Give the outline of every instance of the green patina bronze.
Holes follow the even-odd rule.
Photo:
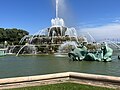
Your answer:
[[[96,49],[90,50],[85,46],[84,45],[80,45],[76,48],[72,49],[72,51],[68,53],[68,55],[70,58],[71,59],[75,61],[77,60],[78,61],[86,60],[93,61],[104,61],[105,62],[112,61],[111,57],[113,53],[113,51],[106,43],[102,43],[104,44],[101,44],[101,48],[99,49],[98,49],[94,50]]]

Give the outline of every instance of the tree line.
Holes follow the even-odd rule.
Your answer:
[[[28,32],[24,30],[15,28],[11,29],[8,29],[0,28],[0,44],[4,44],[4,43],[6,40],[9,45],[14,44],[15,45],[19,44],[19,42],[23,36],[24,38],[25,35],[29,35],[29,32]]]

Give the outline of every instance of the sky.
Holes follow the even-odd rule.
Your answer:
[[[99,38],[99,36],[102,37],[104,34],[104,38],[109,38],[114,35],[115,36],[111,38],[120,38],[120,9],[120,0],[59,0],[59,17],[64,19],[65,23],[67,27],[75,27],[76,29],[79,33],[84,32],[89,32],[95,37]],[[54,18],[55,18],[55,0],[0,0],[0,28],[15,28],[27,30],[30,34],[33,34],[44,28],[50,27],[51,25],[51,19]],[[103,35],[96,35],[97,34],[98,34],[100,33]]]

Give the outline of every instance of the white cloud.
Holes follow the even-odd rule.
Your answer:
[[[97,39],[109,39],[107,38],[111,39],[115,38],[113,39],[120,39],[120,23],[110,23],[105,25],[93,27],[88,28],[90,27],[82,28],[80,29],[80,33],[87,32],[88,32],[94,37]]]
[[[116,23],[120,23],[120,20],[118,19],[112,22]]]

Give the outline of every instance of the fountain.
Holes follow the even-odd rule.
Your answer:
[[[36,47],[36,51],[37,50],[35,54],[45,53],[54,54],[52,53],[57,53],[62,44],[65,44],[67,42],[67,45],[69,41],[69,43],[73,43],[73,41],[75,45],[75,43],[79,43],[81,39],[79,38],[78,38],[76,29],[73,27],[69,28],[65,26],[64,20],[61,17],[60,19],[58,15],[59,13],[58,9],[59,5],[59,0],[56,0],[56,18],[51,20],[51,26],[48,28],[43,29],[39,31],[33,35],[29,35],[25,36],[21,39],[19,43],[23,45],[21,48],[21,45],[17,53],[15,52],[17,55],[15,56],[18,56],[20,54],[24,54],[25,51],[24,50],[29,50],[24,48],[27,48],[32,46]],[[16,48],[18,47],[14,47],[14,49]],[[68,51],[66,53],[70,51],[68,49]],[[31,54],[33,54],[32,52]],[[29,51],[26,51],[27,52]]]
[[[51,26],[47,28],[43,29],[39,31],[33,35],[29,35],[25,36],[20,40],[20,44],[24,43],[24,45],[20,46],[18,52],[15,52],[17,57],[20,54],[33,54],[31,55],[40,54],[57,54],[58,56],[64,53],[64,54],[69,53],[68,56],[71,58],[69,59],[78,60],[82,60],[91,58],[91,60],[98,61],[111,61],[112,52],[113,52],[111,48],[106,45],[102,46],[100,43],[96,43],[95,38],[89,33],[87,33],[91,39],[92,42],[88,42],[87,38],[83,36],[79,37],[78,37],[76,29],[73,27],[69,28],[65,26],[65,23],[63,19],[61,18],[59,18],[59,13],[58,9],[59,5],[59,0],[56,0],[56,15],[55,19],[51,19]],[[104,50],[101,49],[104,47],[107,51],[109,48],[110,52],[108,52],[104,53]],[[113,43],[113,45],[118,46]],[[107,53],[108,56],[106,56]],[[108,53],[110,54],[109,56]],[[14,48],[15,50],[15,47]]]

